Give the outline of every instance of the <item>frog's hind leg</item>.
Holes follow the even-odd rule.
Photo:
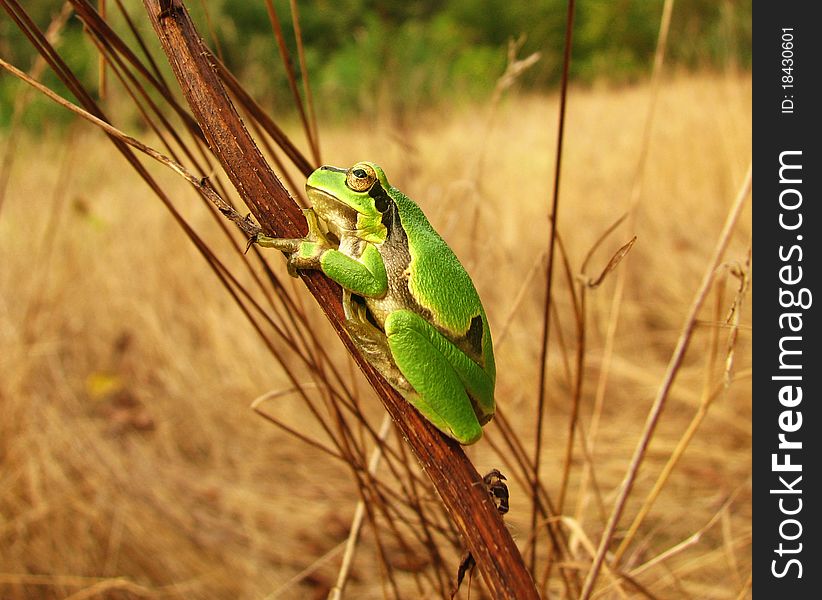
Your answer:
[[[392,356],[397,366],[413,389],[411,393],[405,395],[407,400],[439,429],[462,444],[472,444],[481,438],[482,430],[463,381],[454,365],[456,348],[430,324],[412,311],[400,310],[390,314],[385,322],[385,330]]]

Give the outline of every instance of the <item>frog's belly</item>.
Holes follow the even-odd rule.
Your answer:
[[[385,321],[390,314],[399,310],[409,310],[430,321],[430,311],[421,306],[411,293],[409,286],[408,270],[387,265],[388,289],[384,297],[380,298],[366,298],[365,302],[374,320],[383,332],[385,328]]]

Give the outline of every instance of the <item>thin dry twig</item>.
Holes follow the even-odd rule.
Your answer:
[[[178,596],[181,592],[200,586],[202,582],[195,580],[175,583],[160,587],[148,587],[132,581],[124,577],[106,578],[71,575],[38,574],[26,573],[0,573],[0,585],[4,584],[23,585],[60,588],[67,587],[77,587],[84,588],[67,597],[76,599],[93,597],[105,591],[114,590],[122,590],[140,597],[163,597],[171,595]]]
[[[308,117],[310,136],[315,153],[314,158],[317,163],[321,163],[320,152],[319,133],[308,71],[303,42],[300,20],[299,8],[296,0],[290,0],[290,8],[292,16],[292,24],[294,31],[300,68],[301,77],[306,104],[306,109]]]
[[[560,98],[555,166],[551,209],[549,215],[551,230],[549,241],[544,300],[545,304],[541,337],[541,347],[539,367],[535,442],[533,456],[533,478],[531,484],[532,498],[536,498],[538,493],[542,448],[544,410],[547,385],[547,365],[550,330],[551,292],[552,288],[556,245],[559,201],[560,180],[563,151],[565,116],[566,112],[575,9],[575,0],[568,1],[563,58],[563,69],[561,81]],[[530,571],[534,573],[537,550],[537,537],[535,536],[530,552]],[[531,531],[535,532],[537,525],[537,503],[534,502],[531,517]]]
[[[103,100],[107,97],[107,91],[108,87],[107,82],[107,61],[104,53],[100,51],[98,59],[98,87],[100,99]],[[97,11],[102,19],[106,20],[107,16],[106,5],[106,0],[98,0],[98,4]]]
[[[276,590],[265,596],[263,600],[273,600],[277,598],[282,598],[285,593],[289,591],[304,580],[333,559],[344,549],[345,543],[341,542],[325,553],[277,588]]]
[[[735,600],[743,600],[748,597],[752,588],[752,572],[750,572],[738,595]]]
[[[99,118],[68,101],[4,60],[0,57],[0,66],[58,104],[69,110],[103,130],[110,135],[145,154],[174,171],[194,186],[196,190],[217,207],[224,216],[236,224],[249,238],[261,232],[261,228],[247,218],[242,216],[216,193],[208,183],[207,179],[196,176],[186,169],[183,165],[132,137]]]
[[[728,496],[719,508],[705,524],[692,534],[685,539],[631,570],[631,575],[636,576],[650,569],[656,565],[678,554],[699,542],[704,534],[712,528],[721,517],[727,509],[735,500],[745,486],[740,486]]]
[[[604,280],[619,264],[633,247],[637,239],[635,235],[625,244],[617,250],[600,273],[595,279],[588,278],[584,278],[583,281],[584,286],[590,288],[596,288],[600,286]]]
[[[265,0],[271,26],[278,44],[278,48],[281,56],[282,62],[285,67],[289,84],[294,100],[294,104],[297,108],[315,163],[320,163],[318,144],[314,136],[314,129],[312,128],[297,86],[296,77],[289,52],[286,44],[279,17],[272,0]]]

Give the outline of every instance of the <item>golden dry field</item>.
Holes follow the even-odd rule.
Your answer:
[[[18,146],[0,222],[0,598],[324,598],[333,584],[359,494],[348,468],[271,424],[249,407],[254,398],[275,391],[264,409],[321,441],[324,434],[291,391],[290,382],[181,228],[99,131],[80,122],[63,135],[25,136]],[[731,206],[744,179],[751,155],[751,74],[724,73],[673,76],[661,84],[648,145],[643,149],[643,127],[651,96],[650,86],[570,88],[558,228],[574,285],[589,250],[628,209],[642,152],[647,152],[636,211],[599,245],[585,273],[595,278],[621,246],[636,236],[634,246],[598,288],[587,290],[585,364],[580,421],[591,463],[578,439],[564,515],[579,568],[586,570]],[[489,314],[497,354],[497,400],[525,448],[533,447],[544,286],[558,97],[514,94],[499,103],[418,114],[399,126],[381,117],[321,128],[322,161],[344,167],[364,158],[381,164],[394,185],[416,200],[470,271]],[[617,532],[623,535],[689,427],[697,427],[623,559],[626,570],[652,598],[730,599],[749,597],[751,562],[751,300],[747,291],[751,226],[750,198],[725,252]],[[542,474],[548,492],[559,486],[573,386],[577,338],[565,267],[560,263],[554,279],[556,321],[549,358],[549,391]],[[183,215],[243,282],[249,277],[213,218],[182,178],[146,160]],[[298,280],[287,279],[340,370],[355,380],[363,411],[377,428],[385,411],[345,354],[339,341]],[[373,529],[365,527],[345,597],[365,599],[391,597],[379,566]],[[531,508],[521,483],[510,477],[511,505],[506,521],[519,545],[526,543]],[[439,597],[414,581],[415,563],[389,546],[403,598]],[[484,440],[466,451],[481,473],[506,464]],[[618,590],[604,573],[595,598],[643,597],[635,586]],[[624,285],[612,349],[607,343],[617,285]],[[448,549],[442,556],[454,574],[461,555]],[[285,262],[272,253],[268,263],[284,277]],[[565,597],[558,579],[549,586],[553,598]],[[295,123],[291,139],[304,140]],[[491,440],[498,423],[486,427]]]

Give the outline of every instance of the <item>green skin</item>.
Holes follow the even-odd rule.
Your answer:
[[[342,286],[347,330],[360,351],[397,391],[441,431],[464,445],[475,443],[482,437],[482,426],[494,416],[495,361],[487,318],[473,283],[451,249],[435,231],[417,205],[389,183],[380,166],[363,161],[346,170],[324,165],[310,175],[305,186],[313,207],[304,211],[310,230],[304,239],[280,239],[259,235],[254,241],[260,245],[287,252],[291,274],[297,269],[318,269]]]

